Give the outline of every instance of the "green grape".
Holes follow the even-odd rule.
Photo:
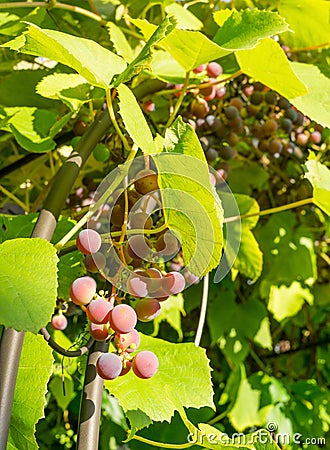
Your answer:
[[[110,156],[110,151],[105,144],[97,144],[93,151],[93,156],[95,160],[100,162],[104,162],[108,160]]]

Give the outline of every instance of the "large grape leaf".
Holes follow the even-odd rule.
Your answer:
[[[213,408],[213,395],[209,363],[204,349],[197,347],[193,343],[175,344],[163,340],[150,337],[141,334],[141,342],[139,350],[149,350],[154,352],[159,360],[159,368],[155,376],[147,380],[140,379],[131,371],[126,375],[110,381],[105,381],[105,385],[109,392],[116,397],[125,412],[136,411],[140,410],[153,421],[170,421],[175,411],[187,407],[199,408],[203,406],[209,406]],[[130,418],[133,422],[135,416],[131,414]],[[142,426],[140,422],[138,428]]]
[[[311,154],[310,159],[304,164],[307,170],[305,176],[310,182],[313,187],[313,199],[314,203],[318,206],[330,217],[330,171],[328,167],[316,160],[313,154]]]
[[[56,251],[52,245],[43,239],[31,239],[19,238],[3,242],[0,246],[0,323],[7,327],[11,327],[17,330],[31,331],[36,333],[49,322],[56,303],[57,283],[57,259]]]
[[[283,35],[282,38],[286,45],[294,49],[310,47],[326,44],[330,45],[330,24],[329,20],[330,10],[330,5],[328,1],[320,0],[299,0],[299,3],[295,0],[280,0],[278,7],[279,13],[288,21],[290,28],[293,32],[288,32]]]
[[[230,51],[222,48],[210,40],[203,34],[197,31],[191,31],[175,29],[172,33],[160,42],[163,48],[170,53],[187,72],[202,64],[217,59],[230,53]],[[130,19],[132,23],[136,25],[142,32],[145,38],[148,40],[156,28],[156,26],[145,20],[139,19]]]
[[[117,87],[120,102],[119,104],[120,108],[119,111],[127,130],[135,144],[146,154],[156,153],[156,149],[152,134],[146,120],[138,103],[132,91],[125,84],[121,84]]]
[[[227,19],[223,23],[223,16],[222,11],[214,12],[214,20],[221,26],[213,40],[220,46],[229,50],[247,49],[255,47],[261,39],[268,37],[288,30],[288,25],[284,19],[277,13],[268,11],[261,11],[256,9],[250,10],[246,9],[241,11],[233,10]]]
[[[185,30],[199,30],[203,28],[203,23],[192,13],[186,8],[177,3],[172,3],[165,6],[165,10],[167,14],[171,16],[171,15],[175,17],[177,21],[177,28]]]
[[[121,73],[126,67],[126,62],[119,56],[111,52],[94,41],[53,30],[43,29],[33,24],[29,24],[28,31],[22,35],[2,45],[3,46],[22,53],[45,57],[59,62],[75,70],[91,84],[103,88],[108,88],[114,75]]]
[[[184,69],[173,56],[171,56],[168,52],[160,50],[154,51],[153,58],[151,64],[151,69],[154,76],[164,81],[178,84],[183,83],[185,79],[186,73]]]
[[[78,111],[83,104],[95,98],[104,98],[104,90],[100,88],[92,86],[79,74],[61,74],[57,73],[57,74],[48,75],[41,80],[36,87],[36,92],[42,96],[51,99],[61,100],[70,108],[74,111]]]
[[[123,57],[126,62],[130,63],[134,58],[134,52],[132,48],[128,42],[124,33],[116,24],[112,22],[108,22],[106,26],[108,30],[110,37],[115,49],[117,54]]]
[[[210,182],[208,167],[200,144],[196,134],[190,125],[183,122],[179,117],[170,129],[166,130],[164,152],[153,156],[159,173],[159,179],[165,216],[168,226],[177,236],[181,243],[184,260],[192,273],[199,277],[203,276],[219,264],[223,244],[222,227],[223,214],[220,200]]]
[[[292,69],[288,60],[284,52],[278,43],[268,37],[259,42],[255,48],[246,50],[239,50],[235,52],[238,63],[243,72],[283,95],[285,97],[289,99],[304,95],[308,92],[303,83],[296,75]]]
[[[18,143],[26,150],[34,152],[46,152],[55,148],[56,144],[53,139],[57,133],[65,124],[70,119],[71,114],[64,115],[61,119],[57,121],[57,116],[55,112],[48,110],[38,109],[34,107],[9,107],[3,109],[9,119],[3,128],[7,131],[11,131]]]
[[[171,327],[177,331],[180,342],[183,338],[183,333],[181,323],[181,315],[185,315],[184,304],[184,300],[182,294],[178,294],[170,297],[166,302],[162,302],[160,314],[154,319],[153,323],[154,327],[153,336],[157,336],[158,334],[160,323],[165,320]]]
[[[25,337],[19,366],[14,399],[9,432],[7,450],[36,450],[39,448],[34,435],[36,424],[40,418],[44,417],[45,396],[47,392],[47,383],[52,371],[53,358],[51,349],[41,335],[34,335],[28,332]]]
[[[305,95],[290,99],[291,103],[298,109],[308,117],[326,127],[330,128],[330,82],[329,78],[322,74],[317,67],[309,64],[294,62],[290,62],[291,66],[297,76],[308,88],[308,93]]]
[[[301,287],[301,284],[294,280],[289,287],[282,285],[278,287],[276,286],[271,286],[270,291],[268,309],[273,315],[275,319],[279,322],[287,318],[296,315],[300,311],[306,301],[310,306],[313,302],[313,296],[309,289]]]

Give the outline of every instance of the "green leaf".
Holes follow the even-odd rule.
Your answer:
[[[329,2],[322,0],[314,0],[311,2],[308,0],[300,0],[299,3],[294,0],[280,0],[278,7],[279,13],[288,21],[290,28],[294,32],[288,32],[283,35],[282,38],[286,45],[294,49],[316,46],[326,44],[330,45],[330,25],[329,21],[330,7]]]
[[[134,75],[138,73],[143,69],[150,66],[151,56],[151,50],[158,42],[162,40],[167,36],[174,30],[176,22],[173,17],[166,17],[159,26],[154,31],[146,44],[142,49],[138,55],[128,66],[116,79],[112,86],[116,87],[130,80]]]
[[[172,3],[166,6],[165,5],[165,10],[168,15],[174,16],[177,21],[177,28],[185,30],[200,30],[204,26],[202,22],[193,14],[190,11],[179,4],[175,3]]]
[[[182,66],[167,52],[159,50],[154,52],[153,57],[151,64],[151,69],[152,73],[155,77],[167,82],[178,84],[183,83],[186,77],[186,73]]]
[[[292,62],[291,66],[297,76],[308,88],[308,93],[305,95],[290,99],[291,103],[299,110],[308,117],[326,127],[330,128],[330,82],[329,78],[323,75],[316,66],[296,62]]]
[[[77,278],[84,275],[87,272],[83,263],[83,256],[80,251],[75,251],[68,254],[64,255],[60,257],[58,265],[58,297],[63,298],[61,299],[69,300],[70,294],[70,287],[73,281]]]
[[[310,159],[304,164],[307,170],[305,174],[305,178],[309,180],[313,187],[313,200],[315,204],[319,207],[330,217],[330,172],[329,168],[315,159]]]
[[[217,59],[230,53],[230,51],[223,49],[209,39],[203,34],[197,31],[180,30],[176,29],[160,43],[178,62],[184,69],[187,72],[204,63]],[[156,27],[145,20],[139,19],[131,19],[131,22],[141,29],[142,32],[147,40],[152,34]],[[188,42],[190,46],[186,46]]]
[[[270,322],[268,317],[264,317],[260,323],[260,327],[257,333],[253,338],[254,342],[261,346],[262,348],[266,348],[271,351],[273,347],[272,338],[270,327]]]
[[[237,398],[233,407],[228,413],[228,417],[232,425],[237,431],[242,432],[248,427],[261,426],[266,422],[267,415],[272,406],[268,405],[260,409],[260,399],[261,391],[253,389],[249,382],[245,377],[241,381],[237,394]]]
[[[91,40],[74,36],[57,31],[42,29],[35,25],[30,24],[27,32],[15,39],[2,45],[3,46],[20,52],[37,56],[42,56],[59,62],[75,70],[91,84],[103,88],[108,88],[114,76],[122,72],[126,67],[125,61],[120,57]]]
[[[153,320],[154,330],[153,335],[157,336],[159,329],[160,323],[165,320],[170,326],[176,330],[179,336],[179,340],[182,341],[183,337],[181,322],[181,315],[185,315],[184,304],[184,300],[182,294],[177,294],[179,295],[171,296],[166,302],[162,302],[160,314]]]
[[[72,379],[70,375],[65,374],[62,381],[62,376],[57,375],[53,376],[49,384],[49,389],[54,397],[59,407],[63,410],[67,409],[70,402],[74,396],[74,384]]]
[[[254,161],[244,160],[246,161],[240,161],[233,160],[231,163],[231,169],[230,176],[228,180],[228,183],[231,190],[236,193],[247,194],[252,194],[253,189],[262,190],[266,188],[269,177],[268,173],[265,170],[260,164]]]
[[[223,242],[222,231],[222,209],[220,200],[210,182],[208,167],[200,144],[196,134],[190,125],[184,123],[179,117],[170,129],[166,130],[164,152],[153,156],[159,173],[159,182],[161,190],[165,216],[168,226],[180,240],[183,252],[183,258],[190,271],[197,276],[203,276],[218,265],[220,260]]]
[[[146,154],[156,153],[156,149],[152,134],[146,120],[138,103],[132,91],[125,85],[122,84],[117,87],[120,102],[119,103],[119,112],[123,120],[125,127],[136,145]]]
[[[128,63],[132,62],[134,58],[134,52],[127,40],[124,33],[122,31],[116,24],[112,22],[108,22],[106,26],[109,32],[110,38],[113,44],[117,54],[124,58]]]
[[[0,214],[0,242],[10,239],[20,238],[24,237],[26,238],[30,237],[34,226],[37,219],[38,215],[37,213],[31,213],[26,215],[17,215],[13,216],[5,214]]]
[[[105,385],[109,392],[117,398],[120,404],[126,412],[139,410],[146,414],[152,421],[170,421],[175,411],[187,407],[199,408],[203,406],[209,406],[213,408],[213,395],[209,363],[204,349],[196,347],[193,343],[181,344],[173,344],[163,340],[141,335],[140,349],[153,351],[157,355],[159,362],[158,372],[152,378],[145,380],[139,378],[131,371],[126,375],[111,381],[105,381]]]
[[[234,10],[226,20],[222,24],[222,15],[220,15],[220,28],[214,37],[214,41],[223,48],[231,50],[248,49],[255,47],[261,39],[272,36],[276,34],[281,33],[288,30],[288,25],[282,17],[277,12],[261,11],[256,9],[250,10],[246,9],[240,11]],[[214,13],[214,18],[217,23],[217,15],[221,11]]]
[[[74,111],[78,111],[84,103],[96,98],[104,98],[104,90],[100,88],[92,86],[79,74],[54,74],[45,77],[40,81],[36,87],[36,92],[42,96],[47,98],[60,100]]]
[[[284,52],[278,43],[268,37],[259,42],[255,48],[247,50],[239,50],[235,52],[236,57],[242,71],[257,80],[289,99],[306,94],[307,90],[305,86],[295,74],[291,67],[289,62]]]
[[[19,144],[26,150],[37,153],[50,151],[55,148],[56,144],[52,138],[54,137],[53,128],[56,124],[57,116],[55,112],[35,108],[25,107],[15,107],[11,108],[5,108],[6,114],[11,117],[6,128],[11,131]],[[65,116],[65,122],[67,122],[71,116]],[[60,118],[60,129],[64,124]]]
[[[0,35],[6,35],[10,36],[18,34],[21,31],[25,28],[25,25],[21,22],[21,18],[19,16],[5,12],[0,12]]]
[[[26,333],[25,337],[19,366],[9,432],[7,450],[36,450],[39,448],[34,435],[36,424],[40,418],[44,417],[45,396],[47,392],[47,383],[51,374],[53,361],[52,351],[45,341],[42,336]]]
[[[268,309],[273,315],[275,319],[279,322],[289,317],[296,315],[301,309],[306,302],[311,305],[313,302],[313,296],[309,289],[301,287],[301,284],[294,280],[291,285],[288,287],[284,285],[278,286],[271,286],[270,291]]]
[[[36,333],[49,322],[56,303],[57,283],[57,260],[56,251],[52,245],[43,239],[28,239],[20,238],[3,242],[0,246],[0,323],[8,327]]]

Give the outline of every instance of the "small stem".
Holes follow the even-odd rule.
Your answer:
[[[53,9],[57,8],[58,9],[68,10],[72,12],[80,14],[90,18],[91,19],[102,23],[106,23],[100,16],[92,12],[77,6],[61,3],[57,3],[51,8]],[[43,7],[47,8],[48,4],[45,2],[9,2],[0,4],[0,9],[19,8],[32,8]]]
[[[18,205],[26,212],[29,212],[29,208],[19,199],[12,193],[6,189],[6,188],[1,185],[0,186],[0,191],[2,191],[6,196],[12,200]]]
[[[254,351],[252,347],[251,346],[249,351],[252,357],[258,365],[262,371],[266,372],[264,373],[269,373],[269,371],[265,364],[262,361],[255,351]]]
[[[209,281],[209,274],[206,274],[203,280],[203,290],[201,308],[198,326],[197,328],[195,340],[194,342],[196,346],[199,346],[200,344],[201,339],[204,325],[206,316],[207,306],[208,301]]]
[[[187,72],[186,74],[185,81],[183,86],[179,97],[177,101],[174,109],[172,114],[169,118],[165,126],[165,128],[166,128],[170,127],[172,123],[173,123],[180,108],[183,101],[183,99],[186,93],[189,81],[190,72]]]
[[[235,216],[229,217],[224,219],[224,223],[230,223],[239,220],[252,217],[259,216],[263,216],[288,210],[309,204],[313,203],[313,198],[309,198],[291,203],[277,207],[264,210],[257,212],[259,213],[254,213],[246,214],[239,216]]]
[[[111,94],[110,89],[106,89],[106,98],[109,115],[112,123],[124,146],[125,150],[129,152],[130,151],[130,147],[127,140],[123,134],[118,124],[113,107]]]
[[[67,350],[62,347],[53,340],[48,331],[45,327],[40,330],[40,334],[42,334],[44,338],[50,347],[58,353],[64,356],[69,357],[78,357],[83,355],[87,353],[93,344],[95,339],[91,338],[90,338],[86,345],[76,350]]]
[[[227,415],[229,411],[228,407],[227,409],[220,414],[209,421],[207,423],[210,425],[212,425],[220,421],[227,416]]]
[[[134,435],[133,439],[143,442],[147,444],[155,446],[155,447],[173,449],[177,449],[177,450],[189,448],[193,445],[193,443],[177,444],[168,444],[154,441],[137,435]]]
[[[290,48],[289,53],[298,53],[307,51],[311,51],[315,50],[329,46],[329,42],[326,42],[324,43],[312,46],[295,49],[291,49]]]
[[[242,75],[243,72],[240,70],[232,74],[227,77],[220,80],[217,80],[212,82],[208,82],[200,84],[196,84],[188,86],[187,91],[189,91],[197,88],[201,88],[208,87],[224,83],[229,81],[233,79],[238,77],[238,76]]]

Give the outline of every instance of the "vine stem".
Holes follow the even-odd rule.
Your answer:
[[[169,444],[158,442],[139,436],[136,435],[132,438],[134,439],[147,444],[152,445],[159,448],[178,449],[176,450],[184,449],[192,447],[193,444],[191,443],[179,444]]]
[[[206,316],[208,299],[209,285],[209,274],[207,273],[203,279],[203,292],[202,297],[201,308],[198,325],[194,342],[196,346],[199,346],[200,344],[201,339],[204,325]]]
[[[229,223],[243,219],[258,216],[263,216],[288,210],[292,209],[309,204],[313,203],[315,199],[311,198],[306,198],[308,199],[305,199],[294,202],[284,205],[277,207],[271,208],[254,213],[244,214],[245,215],[235,216],[229,217],[224,219],[224,223]]]
[[[188,85],[189,81],[190,72],[188,71],[186,74],[184,84],[181,90],[180,95],[177,101],[172,114],[170,116],[165,126],[165,129],[170,127],[174,121],[178,112],[180,108],[187,90]]]
[[[129,145],[127,140],[123,134],[120,128],[116,119],[114,109],[113,110],[112,98],[110,89],[106,89],[106,96],[107,106],[111,120],[113,125],[123,144],[126,151],[130,152],[131,149]]]
[[[94,342],[94,338],[90,338],[87,344],[76,350],[67,350],[54,341],[53,339],[46,328],[41,328],[40,333],[51,348],[63,356],[70,357],[78,357],[83,355],[87,353],[90,349]]]
[[[80,7],[72,5],[61,3],[57,3],[50,8],[47,2],[9,2],[0,4],[0,9],[25,8],[31,8],[44,7],[47,9],[56,9],[54,8],[66,10],[80,14],[90,18],[91,19],[103,23],[107,23],[99,15]]]

